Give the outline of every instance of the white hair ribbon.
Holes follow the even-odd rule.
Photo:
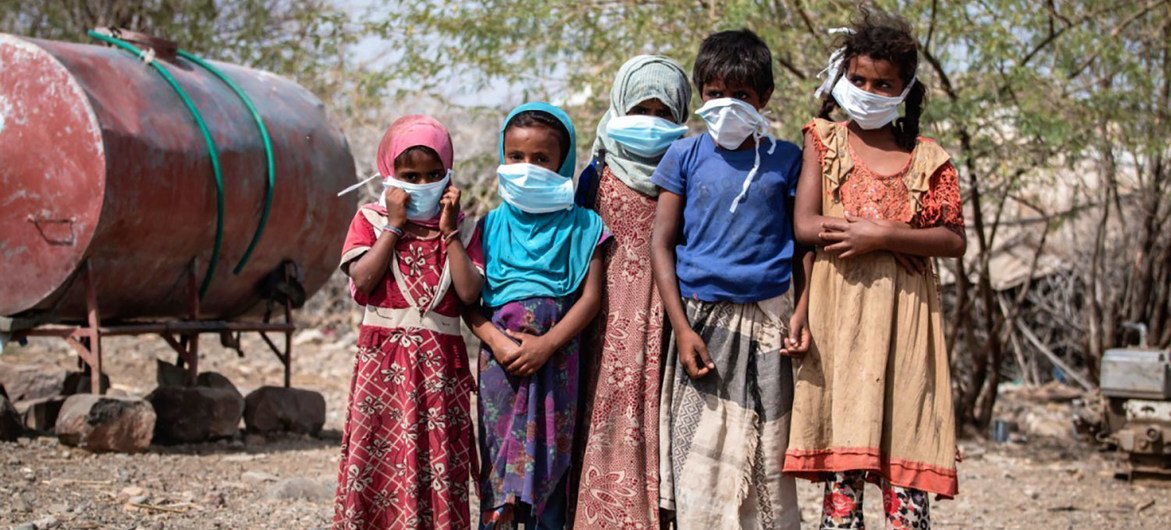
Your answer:
[[[842,62],[845,52],[845,47],[841,47],[833,52],[830,57],[826,67],[818,73],[818,78],[824,78],[822,82],[815,92],[815,98],[819,99],[830,92],[842,66]],[[857,33],[854,29],[845,27],[834,28],[830,29],[826,32],[831,35],[844,33],[851,34]]]

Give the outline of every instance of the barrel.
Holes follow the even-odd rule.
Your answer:
[[[328,120],[323,104],[305,88],[280,76],[231,64],[208,62],[243,90],[266,126],[275,161],[270,212],[261,235],[245,264],[236,271],[258,229],[269,187],[266,151],[259,128],[243,99],[223,80],[185,58],[156,56],[144,60],[119,48],[43,40],[0,34],[0,316],[27,321],[71,322],[85,319],[87,278],[94,283],[102,320],[191,317],[192,284],[207,285],[199,302],[199,319],[232,319],[260,307],[263,283],[275,271],[294,269],[307,295],[321,287],[335,268],[348,223],[356,206],[354,197],[337,198],[335,192],[354,181],[355,165],[343,132]],[[222,171],[223,213],[221,250],[210,280],[207,275],[216,235],[217,187],[206,139],[179,95],[147,61],[161,61],[198,110],[214,142]]]

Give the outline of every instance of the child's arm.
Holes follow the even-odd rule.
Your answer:
[[[822,174],[820,155],[817,146],[818,139],[814,137],[814,131],[811,127],[805,134],[802,166],[797,186],[797,192],[793,210],[794,214],[794,236],[798,243],[809,246],[823,246],[829,243],[819,237],[822,224],[833,219],[822,215]]]
[[[357,260],[345,268],[344,272],[349,275],[358,291],[367,295],[371,294],[388,270],[388,264],[398,238],[396,233],[386,230],[370,249]],[[406,225],[406,207],[410,196],[400,188],[390,187],[385,192],[387,211],[388,224],[400,230]]]
[[[929,257],[962,257],[966,250],[966,240],[962,235],[945,226],[938,226],[918,229],[896,223],[882,223],[860,219],[848,214],[845,219],[830,220],[824,223],[820,237],[830,243],[824,249],[843,258],[847,258],[879,250]]]
[[[811,339],[808,323],[809,287],[810,275],[813,263],[814,253],[811,248],[803,245],[797,245],[795,251],[796,256],[793,261],[792,280],[796,302],[789,323],[789,335],[782,348],[781,353],[788,356],[799,357],[808,351]]]
[[[464,319],[473,334],[483,342],[492,352],[498,363],[504,365],[511,362],[515,359],[518,348],[517,344],[510,339],[486,318],[482,314],[478,305],[466,305],[463,312]]]
[[[460,300],[465,306],[472,305],[478,302],[483,282],[483,278],[476,270],[461,240],[461,234],[456,233],[459,227],[460,190],[453,185],[448,187],[440,201],[441,208],[440,227],[440,235],[446,240],[447,260],[454,288]]]
[[[706,376],[715,366],[710,358],[704,341],[691,327],[682,303],[675,267],[674,247],[677,241],[684,202],[683,196],[661,189],[652,234],[652,266],[654,278],[675,336],[679,359],[690,377],[696,379]]]
[[[602,253],[596,250],[591,259],[586,279],[583,283],[581,295],[561,320],[543,335],[538,336],[521,332],[507,331],[508,336],[520,342],[519,349],[511,362],[501,361],[507,371],[515,376],[526,377],[531,376],[546,363],[553,353],[583,331],[601,308],[601,292],[603,281]]]

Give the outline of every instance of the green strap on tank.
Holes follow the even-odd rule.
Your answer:
[[[158,72],[171,87],[181,99],[194,119],[206,143],[212,165],[216,187],[216,203],[217,207],[215,236],[212,254],[207,267],[207,271],[199,289],[199,294],[201,298],[205,295],[215,272],[222,244],[224,209],[224,190],[221,170],[216,146],[208,128],[199,111],[186,92],[168,70],[157,61],[145,61]],[[115,46],[132,53],[141,60],[147,58],[148,54],[130,43],[114,37],[91,30],[87,34],[92,38]]]
[[[264,232],[270,211],[275,183],[274,155],[271,140],[264,122],[251,100],[239,86],[215,67],[202,59],[179,48],[177,55],[194,63],[203,68],[222,81],[239,97],[249,111],[256,125],[261,137],[265,151],[267,166],[267,184],[264,204],[258,226],[251,241],[242,257],[233,270],[233,274],[239,274],[249,259]]]

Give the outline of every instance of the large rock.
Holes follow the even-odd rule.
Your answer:
[[[89,373],[77,371],[68,372],[63,387],[62,395],[86,394],[95,393],[92,388],[92,379]],[[101,389],[99,393],[103,393],[110,389],[110,381],[109,376],[103,373],[100,377],[100,383]]]
[[[55,426],[55,432],[62,443],[95,452],[141,452],[149,446],[155,428],[156,416],[150,404],[144,400],[135,398],[114,397],[92,394],[78,394],[69,397],[62,407]]]
[[[187,383],[187,370],[174,364],[156,358],[156,382],[159,387],[178,386],[185,386]]]
[[[243,396],[228,378],[217,372],[203,372],[198,375],[196,385],[202,387],[229,389],[241,396],[243,400]]]
[[[65,383],[69,371],[53,365],[25,365],[0,362],[0,385],[6,389],[9,399],[13,402],[48,397],[65,394]]]
[[[158,441],[172,443],[196,442],[233,436],[238,432],[240,420],[244,413],[245,403],[243,397],[234,387],[230,388],[164,386],[156,389],[145,398],[153,407],[157,416],[155,427],[155,436]]]
[[[319,433],[325,421],[325,401],[322,395],[316,392],[301,389],[266,386],[253,391],[245,399],[246,404],[244,418],[247,429],[252,432],[267,433],[283,431],[315,435]]]
[[[0,391],[0,441],[15,441],[23,432],[23,428],[20,415],[11,402]]]
[[[44,432],[52,432],[55,426],[57,418],[64,403],[68,396],[55,396],[22,401],[14,403],[23,420],[24,426],[31,431]]]

